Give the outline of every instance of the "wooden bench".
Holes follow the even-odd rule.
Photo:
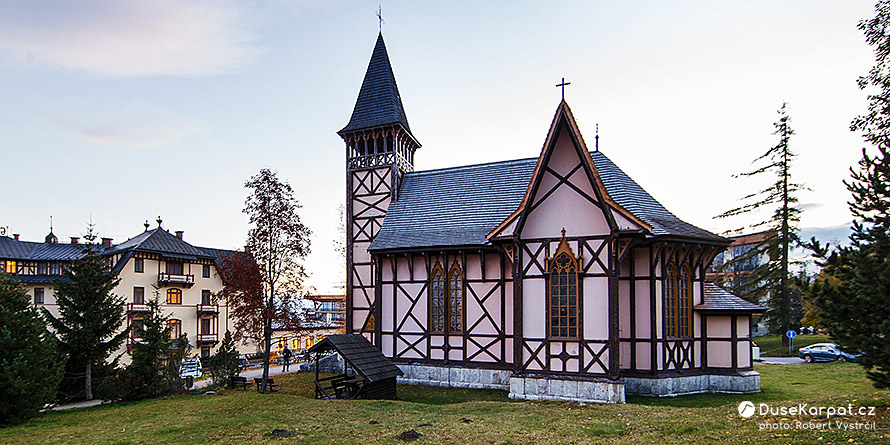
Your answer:
[[[354,398],[360,389],[362,384],[365,380],[361,377],[352,377],[348,378],[332,379],[332,386],[337,398]]]
[[[269,392],[274,392],[275,388],[279,385],[277,383],[276,385],[271,377],[269,378],[268,378],[266,386]],[[254,378],[254,382],[258,391],[260,391],[262,387],[262,378]]]
[[[238,385],[242,385],[242,389],[246,389],[249,384],[247,378],[240,376],[229,376],[229,384],[230,388],[234,388]]]

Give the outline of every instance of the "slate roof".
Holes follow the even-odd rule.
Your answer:
[[[340,134],[350,131],[400,123],[410,135],[410,130],[402,102],[388,56],[382,34],[379,34],[350,121],[339,133]]]
[[[536,163],[536,159],[519,160],[409,173],[405,175],[399,193],[399,200],[390,205],[381,228],[368,250],[420,247],[449,246],[469,246],[488,245],[486,235],[511,214],[522,200]]]
[[[77,259],[83,256],[85,245],[81,244],[55,243],[42,243],[16,240],[9,237],[4,236],[0,238],[0,258],[13,260],[26,261],[64,261]]]
[[[363,336],[359,334],[341,334],[328,336],[309,349],[310,353],[333,350],[337,351],[356,372],[371,383],[403,375],[402,371]]]
[[[765,312],[765,308],[736,296],[718,286],[712,282],[705,282],[704,289],[703,302],[693,307],[698,311],[760,313]]]
[[[390,205],[381,228],[368,250],[373,251],[413,248],[473,246],[482,246],[490,244],[485,237],[519,207],[537,162],[537,157],[518,160],[410,173],[405,174],[399,193],[399,200]],[[666,209],[621,170],[601,152],[591,152],[592,159],[609,195],[618,204],[653,227],[651,236],[674,236],[729,243],[726,239],[682,221]]]
[[[160,254],[164,256],[186,260],[192,260],[200,258],[207,259],[214,259],[214,256],[203,249],[195,247],[176,236],[161,228],[157,228],[152,230],[146,231],[132,238],[105,251],[104,254],[116,254],[127,251],[140,251]]]

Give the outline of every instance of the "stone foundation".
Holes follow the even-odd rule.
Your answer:
[[[700,393],[724,393],[743,394],[760,392],[760,374],[755,371],[744,371],[737,374],[727,375],[712,374],[661,378],[638,378],[626,377],[622,379],[625,383],[626,394],[658,397],[669,397]]]
[[[518,376],[510,379],[510,391],[509,398],[514,399],[537,400],[552,400],[601,403],[625,403],[625,388],[624,383],[607,380],[566,380],[549,377]]]
[[[397,364],[405,375],[399,377],[397,383],[462,388],[509,390],[512,371],[506,370],[499,370],[438,366]]]

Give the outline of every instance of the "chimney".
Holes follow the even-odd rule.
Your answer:
[[[14,240],[19,240],[19,238],[20,234],[13,234]]]
[[[180,239],[184,239],[183,238],[184,231],[180,231],[175,231],[176,236]]]
[[[71,243],[72,244],[79,244],[79,237],[70,237]]]
[[[112,245],[113,239],[111,238],[104,238],[103,236],[102,241],[102,246],[105,248],[110,248]]]

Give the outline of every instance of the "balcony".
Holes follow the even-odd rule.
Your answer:
[[[219,304],[198,304],[197,307],[197,314],[219,314]]]
[[[196,339],[197,343],[214,343],[218,342],[218,334],[214,333],[215,334],[198,334]]]
[[[159,286],[166,286],[171,284],[182,285],[189,288],[195,283],[193,274],[174,274],[161,272],[158,276],[158,280]]]
[[[133,303],[128,303],[126,306],[126,310],[128,314],[145,313],[149,313],[152,311],[147,304]]]

